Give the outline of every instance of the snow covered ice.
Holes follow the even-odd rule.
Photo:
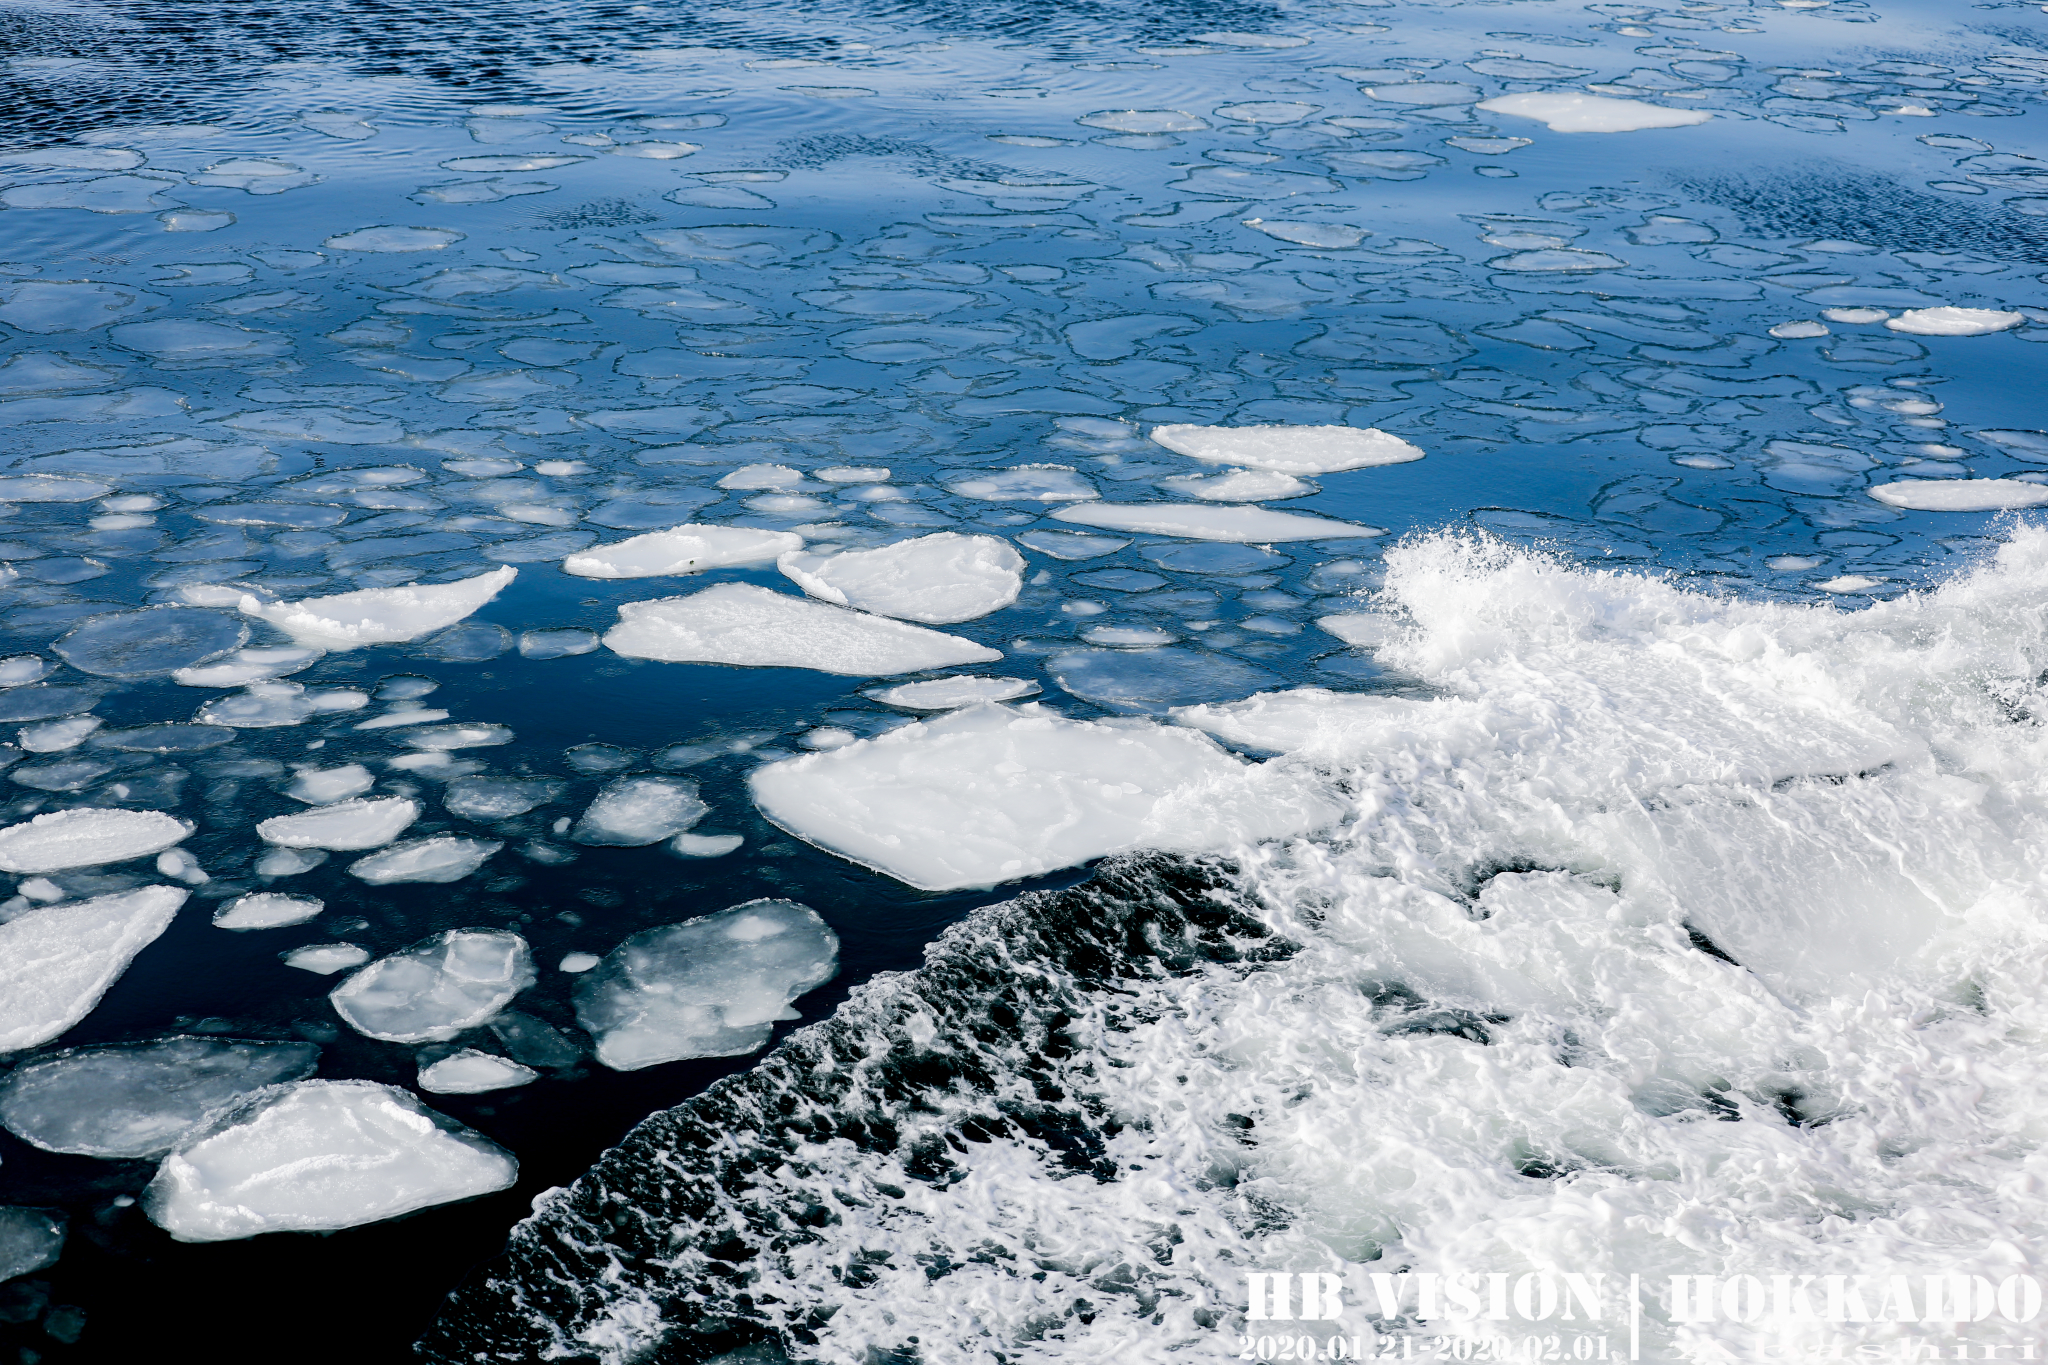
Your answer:
[[[184,888],[151,886],[28,910],[0,925],[0,1055],[33,1047],[57,1037],[87,1016],[140,952],[165,932],[189,893]]]
[[[959,637],[889,619],[810,601],[747,584],[721,584],[687,596],[622,604],[619,623],[603,636],[606,647],[623,656],[671,661],[801,668],[860,676],[881,676],[999,660],[1001,652]]]
[[[273,817],[259,823],[255,832],[267,843],[292,848],[355,851],[379,847],[392,841],[421,815],[421,806],[412,798],[392,796],[338,801],[303,813]]]
[[[1886,329],[1911,335],[1942,337],[1960,337],[1984,335],[2011,329],[2025,322],[2025,315],[2016,311],[1946,306],[1909,309],[1885,322]]]
[[[571,831],[571,838],[582,844],[632,847],[650,845],[688,830],[710,810],[700,798],[698,785],[689,779],[663,776],[636,776],[617,779],[601,789]]]
[[[359,1032],[382,1041],[408,1043],[443,1041],[487,1022],[536,979],[526,941],[515,933],[492,930],[450,930],[366,966],[334,990],[329,997],[337,1013]]]
[[[1052,515],[1059,520],[1109,529],[1213,541],[1266,544],[1294,541],[1378,536],[1385,533],[1378,528],[1299,513],[1283,512],[1257,507],[1162,503],[1096,503],[1064,507]]]
[[[350,864],[348,873],[374,886],[401,883],[452,883],[471,875],[503,847],[503,842],[443,835],[397,843]]]
[[[777,560],[778,569],[812,597],[865,612],[930,624],[953,624],[983,617],[1014,602],[1021,588],[1024,560],[1008,543],[996,537],[942,532],[875,549],[823,553],[787,552]]]
[[[1404,440],[1377,429],[1330,426],[1273,426],[1221,427],[1171,424],[1154,427],[1149,437],[1160,446],[1202,461],[1293,475],[1329,473],[1422,460],[1426,452]]]
[[[216,928],[239,931],[288,926],[306,922],[318,916],[324,909],[324,902],[317,898],[274,892],[256,892],[242,895],[222,903],[212,917]]]
[[[462,1049],[419,1068],[418,1087],[431,1093],[460,1094],[484,1093],[524,1085],[537,1078],[539,1073],[530,1068],[498,1056],[473,1049]]]
[[[288,966],[322,975],[328,975],[357,967],[370,960],[370,953],[359,945],[338,943],[309,945],[281,954],[281,960]]]
[[[838,937],[812,909],[784,900],[762,899],[681,923],[643,931],[622,942],[596,969],[582,976],[576,988],[577,1021],[597,1038],[597,1059],[615,1070],[635,1070],[682,1058],[745,1055],[767,1043],[774,1021],[798,1018],[790,1004],[802,995],[831,979],[838,970]]]
[[[1244,763],[1191,732],[1146,724],[1119,726],[1067,719],[1037,708],[981,704],[832,751],[767,764],[748,779],[755,802],[772,821],[807,841],[923,890],[934,891],[1012,882],[1135,847],[1162,847],[1192,851],[1232,846],[1236,841],[1306,833],[1334,811],[1319,800],[1299,798],[1271,767]]]
[[[191,835],[191,823],[161,812],[90,808],[38,814],[27,822],[0,829],[0,870],[17,873],[38,874],[126,861],[159,853]]]
[[[1868,490],[1871,497],[1890,506],[1919,511],[1974,512],[2028,508],[2048,504],[2048,486],[2008,479],[1908,479],[1875,486]]]
[[[299,643],[332,650],[414,640],[456,624],[484,606],[517,576],[517,570],[509,565],[454,583],[368,589],[300,601],[266,603],[246,594],[239,603],[242,613],[264,619],[290,634]]]
[[[954,676],[878,689],[867,694],[887,705],[918,711],[944,711],[984,702],[1003,702],[1032,695],[1040,690],[1037,684],[1025,679],[968,675]]]
[[[279,1231],[329,1231],[348,1228],[507,1188],[517,1179],[517,1164],[508,1152],[461,1125],[433,1112],[400,1089],[367,1081],[304,1081],[272,1088],[227,1111],[167,1155],[144,1195],[143,1205],[151,1220],[180,1242],[224,1241]]]
[[[105,1158],[151,1158],[166,1152],[218,1110],[266,1086],[305,1078],[316,1068],[320,1048],[306,1042],[267,1042],[181,1035],[152,1042],[75,1049],[31,1060],[0,1082],[0,1124],[21,1139],[47,1151]]]
[[[692,574],[723,567],[774,562],[778,556],[802,549],[804,537],[790,532],[709,525],[682,525],[569,555],[562,563],[565,573],[602,580]]]

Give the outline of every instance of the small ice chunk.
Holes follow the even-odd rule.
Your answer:
[[[816,470],[815,477],[828,483],[880,483],[888,480],[891,472],[887,467],[831,466]]]
[[[1100,495],[1093,485],[1069,467],[1054,465],[1026,465],[998,471],[989,471],[948,479],[947,489],[957,495],[986,501],[1074,502],[1094,499]]]
[[[164,606],[92,617],[51,644],[52,650],[79,671],[105,677],[136,679],[163,675],[196,666],[242,647],[249,637],[247,624],[219,612],[192,606]]]
[[[38,682],[49,674],[53,667],[49,661],[31,653],[0,658],[0,688],[10,688]]]
[[[450,782],[444,790],[443,803],[451,813],[474,820],[493,821],[512,818],[560,798],[565,788],[562,783],[545,779],[519,779],[488,777],[463,777]]]
[[[258,876],[273,878],[300,874],[326,862],[329,856],[327,852],[316,849],[280,848],[268,849],[256,858],[252,868]]]
[[[1825,307],[1821,314],[1827,321],[1844,324],[1862,325],[1883,322],[1892,316],[1887,309],[1869,306]]]
[[[1202,461],[1297,475],[1322,474],[1415,461],[1424,458],[1425,452],[1406,441],[1375,428],[1282,425],[1226,427],[1173,424],[1155,427],[1149,435],[1154,442],[1173,451]]]
[[[308,945],[283,954],[282,959],[287,966],[323,975],[328,975],[362,965],[370,959],[370,952],[358,945],[347,943]]]
[[[218,1110],[265,1086],[302,1079],[314,1071],[321,1050],[311,1043],[250,1041],[179,1035],[156,1041],[73,1049],[28,1062],[0,1084],[0,1124],[22,1140],[47,1151],[108,1159],[156,1157],[169,1150]]]
[[[287,926],[311,921],[324,911],[324,902],[317,898],[274,892],[256,892],[242,895],[224,903],[214,912],[213,923],[217,928],[240,931]]]
[[[243,648],[215,662],[174,670],[170,677],[180,685],[209,688],[241,687],[251,683],[268,681],[303,670],[324,657],[325,650],[301,646],[283,647]]]
[[[477,1094],[524,1085],[538,1078],[538,1072],[508,1059],[473,1049],[465,1048],[420,1068],[418,1074],[418,1087],[424,1091],[448,1094]]]
[[[335,249],[380,253],[403,253],[440,250],[464,239],[465,234],[455,230],[387,225],[367,227],[326,239],[323,245]]]
[[[1809,339],[1830,335],[1830,330],[1824,323],[1812,320],[1794,320],[1772,326],[1769,330],[1770,337],[1781,339]]]
[[[374,775],[359,762],[331,768],[302,768],[285,791],[285,795],[309,804],[326,804],[361,795],[374,785]]]
[[[338,802],[307,812],[270,818],[258,824],[256,833],[267,843],[293,848],[313,848],[346,851],[366,850],[387,844],[419,817],[422,808],[412,798],[395,797],[361,798]]]
[[[1001,702],[1033,695],[1042,690],[1037,683],[1026,679],[973,675],[959,675],[869,691],[866,695],[887,705],[918,711],[947,711],[982,702]]]
[[[158,855],[155,861],[155,866],[159,874],[195,886],[207,883],[211,879],[191,853],[182,848],[172,848]]]
[[[778,558],[776,567],[813,597],[866,612],[931,624],[950,624],[976,619],[1012,604],[1021,591],[1024,560],[1008,542],[997,537],[945,531],[874,549],[822,554],[793,551]]]
[[[0,1284],[49,1267],[58,1261],[65,1239],[65,1225],[61,1218],[47,1210],[15,1206],[0,1206]]]
[[[1904,311],[1884,324],[1889,330],[1919,336],[1962,337],[1984,335],[2016,327],[2026,320],[2021,312],[1949,306],[1938,306]]]
[[[635,847],[653,844],[689,829],[709,811],[695,782],[685,778],[665,776],[641,776],[616,779],[602,788],[574,827],[572,837],[578,844]]]
[[[400,737],[410,746],[419,749],[437,751],[452,751],[466,748],[498,746],[511,742],[515,733],[503,725],[487,723],[460,723],[415,729]]]
[[[404,883],[452,883],[470,875],[504,846],[502,842],[452,836],[436,836],[399,843],[350,864],[349,873],[374,886]]]
[[[799,737],[799,743],[806,748],[816,750],[835,749],[856,741],[858,737],[854,732],[838,726],[820,726],[806,732]]]
[[[79,716],[23,728],[18,735],[18,746],[28,753],[51,753],[65,751],[75,747],[103,725],[101,718],[93,716]]]
[[[240,601],[241,612],[264,619],[288,632],[299,644],[341,649],[414,640],[462,621],[490,601],[517,576],[517,569],[507,565],[478,576],[449,583],[366,589],[332,596],[266,604],[247,594]]]
[[[180,1242],[231,1241],[274,1231],[329,1231],[357,1226],[507,1188],[517,1181],[517,1163],[508,1152],[394,1087],[366,1081],[308,1081],[270,1088],[222,1114],[167,1155],[143,1196],[148,1217]]]
[[[58,1036],[88,1015],[137,954],[168,927],[189,893],[181,888],[158,885],[30,910],[0,925],[0,1055],[33,1047]]]
[[[536,979],[527,945],[521,936],[507,931],[458,929],[445,932],[366,966],[330,993],[330,1001],[345,1021],[370,1038],[402,1043],[444,1041],[487,1022]]]
[[[523,658],[542,660],[580,655],[596,650],[599,646],[599,638],[594,632],[575,628],[560,628],[523,632],[518,639],[518,651]]]
[[[771,464],[753,464],[738,468],[717,480],[717,486],[728,490],[791,489],[801,486],[806,480],[800,471],[787,466]]]
[[[743,836],[733,834],[713,835],[683,833],[676,836],[667,843],[670,851],[678,856],[698,858],[710,858],[721,857],[734,852],[744,844],[745,840]]]
[[[1201,736],[1148,724],[1107,725],[1063,718],[1030,705],[1017,709],[985,704],[906,726],[846,748],[767,764],[750,775],[751,795],[770,820],[808,842],[926,891],[994,886],[1141,846],[1194,851],[1306,831],[1329,815],[1313,798],[1277,783],[1261,765],[1246,765]]]
[[[1274,221],[1255,217],[1242,220],[1243,225],[1269,236],[1292,244],[1323,249],[1346,249],[1358,246],[1371,233],[1365,229],[1351,225],[1288,221]]]
[[[684,525],[645,534],[571,555],[562,562],[565,573],[601,580],[690,574],[737,565],[773,562],[780,555],[802,549],[804,538],[792,532],[708,525]]]
[[[1964,479],[1934,480],[1910,479],[1872,487],[1868,491],[1871,497],[1890,506],[1919,511],[1974,512],[2018,509],[2048,504],[2048,486],[2011,479]]]
[[[560,961],[559,970],[569,974],[579,974],[590,970],[600,964],[603,959],[597,955],[585,952],[572,952],[565,955]]]
[[[37,815],[30,821],[0,829],[0,871],[38,874],[126,861],[159,853],[189,836],[195,827],[189,822],[158,811],[81,808]]]
[[[620,623],[604,636],[605,646],[625,657],[769,667],[795,667],[853,676],[881,676],[999,660],[1003,654],[970,640],[889,619],[798,598],[751,584],[722,584],[685,596],[623,604],[619,609]]]
[[[401,705],[386,713],[358,723],[352,728],[358,731],[371,731],[418,725],[445,720],[451,715],[447,710],[407,705]]]
[[[1075,561],[1098,557],[1115,552],[1132,543],[1127,539],[1077,532],[1055,531],[1029,531],[1017,537],[1018,541],[1033,550],[1062,561]]]
[[[617,1071],[635,1070],[682,1058],[744,1055],[766,1045],[775,1021],[797,1018],[791,1003],[837,974],[839,938],[813,910],[790,901],[760,899],[681,923],[642,931],[626,939],[575,987],[577,1021],[597,1039],[597,1059]]]
[[[1378,528],[1298,513],[1281,512],[1253,506],[1158,503],[1095,503],[1063,508],[1052,514],[1056,519],[1109,529],[1202,540],[1264,544],[1317,539],[1372,537],[1385,534]]]
[[[1477,109],[1540,121],[1553,131],[1564,133],[1615,133],[1696,125],[1710,120],[1711,111],[1700,109],[1676,109],[1635,100],[1576,93],[1546,93],[1530,92],[1499,96],[1479,103]]]
[[[216,698],[202,705],[195,718],[202,723],[245,729],[286,728],[304,723],[314,715],[361,709],[369,700],[364,692],[345,688],[309,689],[300,684],[284,682],[259,682],[250,684],[240,693]]]
[[[1217,502],[1252,502],[1299,497],[1318,491],[1317,485],[1290,474],[1269,470],[1233,470],[1215,475],[1179,475],[1158,480],[1156,486],[1173,495]]]

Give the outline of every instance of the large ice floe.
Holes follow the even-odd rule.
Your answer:
[[[778,556],[802,549],[804,538],[792,532],[712,525],[684,525],[656,531],[569,555],[562,563],[565,573],[595,579],[616,579],[693,574],[717,568],[774,562]]]
[[[517,576],[517,570],[509,565],[457,582],[367,589],[293,602],[264,602],[252,595],[244,595],[238,604],[241,612],[267,621],[290,634],[298,643],[336,650],[415,640],[462,621],[491,600]]]
[[[994,536],[941,532],[874,549],[820,553],[790,552],[777,559],[778,569],[812,597],[865,612],[930,624],[950,624],[976,619],[1013,603],[1021,590],[1024,560],[1008,542]]]
[[[366,1081],[304,1081],[272,1087],[221,1113],[167,1155],[143,1196],[149,1218],[180,1242],[227,1241],[275,1231],[334,1231],[508,1188],[518,1177],[512,1155],[466,1127],[432,1111],[401,1089]]]
[[[1415,461],[1424,458],[1425,452],[1407,441],[1375,428],[1285,425],[1233,427],[1170,424],[1154,427],[1149,436],[1154,442],[1176,452],[1203,461],[1292,475],[1311,475]]]
[[[37,815],[30,821],[0,829],[0,870],[22,874],[40,874],[125,861],[160,853],[191,835],[193,824],[162,812],[101,808],[81,808]]]
[[[516,1232],[504,1267],[465,1288],[426,1344],[430,1361],[579,1352],[624,1362],[711,1327],[783,1343],[791,1356],[843,1365],[900,1349],[926,1361],[1199,1359],[1245,1308],[1245,1266],[1336,1274],[1352,1319],[1376,1327],[1374,1273],[1472,1273],[1480,1301],[1392,1331],[1487,1338],[1484,1275],[1524,1269],[1605,1275],[1607,1314],[1627,1316],[1629,1275],[1661,1287],[1674,1275],[1792,1277],[1861,1274],[1941,1275],[2026,1276],[2048,1211],[2035,1145],[2013,1137],[2048,1121],[2048,726],[2048,531],[2021,526],[1986,560],[1935,588],[1857,607],[1735,598],[1653,572],[1588,569],[1472,537],[1420,537],[1387,553],[1378,661],[1420,685],[1406,695],[1282,691],[1178,713],[1236,745],[1285,753],[1266,779],[1337,812],[1312,837],[1261,846],[1240,834],[1218,859],[1113,858],[1086,883],[977,910],[930,947],[919,971],[877,978],[749,1071],[645,1124]],[[907,836],[929,820],[960,842],[950,809],[909,816],[829,777],[928,742],[903,732],[764,770],[768,786],[845,825]],[[1643,1313],[1643,1360],[1753,1360],[1776,1333],[1730,1315],[1685,1324]],[[1873,1279],[1865,1317],[1788,1326],[1843,1358],[1886,1355],[1934,1328],[1884,1319]],[[933,765],[938,783],[1004,782],[998,754]],[[2011,1345],[2036,1332],[1996,1313],[1958,1333]]]
[[[1710,121],[1713,112],[1701,109],[1679,109],[1636,100],[1572,92],[1552,93],[1529,92],[1498,96],[1478,103],[1478,110],[1531,119],[1544,123],[1551,131],[1566,133],[1613,133],[1692,126]]]
[[[194,667],[239,649],[249,638],[247,624],[215,611],[185,606],[164,606],[94,617],[52,643],[51,650],[82,672],[107,677],[133,679],[164,675]]]
[[[165,1153],[217,1111],[268,1085],[302,1079],[313,1072],[321,1051],[312,1043],[249,1041],[213,1037],[181,1036],[146,1042],[75,1049],[26,1062],[0,1083],[0,1125],[29,1144],[54,1152],[105,1158],[151,1158]]]
[[[1304,514],[1278,511],[1254,506],[1163,503],[1111,503],[1095,502],[1061,508],[1051,515],[1059,520],[1108,529],[1210,541],[1265,544],[1307,540],[1375,537],[1385,534],[1383,529]]]
[[[681,923],[645,930],[628,938],[578,982],[575,995],[578,1022],[597,1039],[597,1059],[615,1070],[634,1070],[683,1058],[744,1055],[766,1044],[775,1021],[796,1019],[791,1002],[836,975],[839,938],[812,909],[786,900],[761,899]]]
[[[0,925],[0,1055],[33,1047],[56,1037],[86,1017],[134,959],[166,930],[189,893],[183,887],[147,886],[138,889],[27,910]]]
[[[959,637],[746,584],[721,584],[690,595],[620,605],[620,622],[603,636],[605,646],[622,656],[672,661],[803,668],[855,676],[884,676],[1001,659],[1001,652]]]
[[[537,978],[525,939],[505,930],[450,930],[365,966],[335,989],[329,998],[339,1016],[364,1035],[385,1041],[407,1043],[443,1041],[488,1022]]]
[[[947,890],[1019,880],[1137,847],[1198,851],[1307,832],[1336,810],[1262,764],[1247,764],[1195,733],[1143,722],[1112,724],[1070,720],[1031,704],[1015,708],[983,703],[834,750],[770,764],[753,772],[749,788],[767,818],[809,842],[923,890]]]
[[[412,798],[394,797],[360,798],[334,802],[306,812],[269,818],[257,824],[257,834],[264,842],[285,847],[357,852],[386,845],[421,816],[421,806]]]

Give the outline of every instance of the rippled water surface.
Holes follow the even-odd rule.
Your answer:
[[[283,953],[343,941],[381,957],[453,927],[517,931],[539,970],[514,1007],[575,1049],[520,1089],[424,1098],[519,1159],[515,1188],[351,1232],[178,1244],[136,1204],[156,1162],[54,1154],[0,1133],[0,1203],[62,1215],[62,1259],[0,1289],[0,1340],[23,1361],[214,1359],[463,1360],[1099,1361],[1233,1356],[1246,1266],[1826,1273],[1835,1254],[2006,1272],[2039,1256],[2035,1029],[2046,797],[2037,789],[2042,547],[2012,514],[2048,499],[2042,388],[2048,269],[2048,27],[2039,4],[1853,0],[1706,3],[880,4],[104,4],[0,3],[0,615],[8,825],[78,806],[175,813],[206,881],[82,1023],[0,1068],[68,1047],[188,1034],[318,1043],[320,1076],[405,1086],[448,1049],[363,1037]],[[791,531],[813,550],[862,550],[944,531],[1005,538],[1025,559],[1015,603],[939,629],[1002,654],[962,671],[1027,680],[1064,717],[1204,728],[1327,818],[1289,842],[1207,838],[1180,858],[930,892],[820,849],[756,810],[749,772],[911,723],[865,675],[633,659],[596,643],[627,604],[729,582],[798,591],[770,562],[653,579],[576,576],[569,557],[676,523]],[[613,1071],[589,1056],[562,959],[759,896],[811,905],[840,936],[840,975],[796,1004],[813,1029],[779,1052]],[[507,565],[517,576],[462,624],[406,642],[332,650],[257,690],[97,665],[59,638],[109,613],[174,604],[281,649],[273,602],[470,579]],[[293,875],[259,866],[258,821],[300,810],[294,771],[352,765],[425,811],[411,831],[502,845],[456,882],[372,884],[342,854]],[[1147,439],[1161,424],[1376,426],[1426,452],[1407,464],[1239,480]],[[635,773],[696,782],[719,857],[579,841],[571,825],[602,786]],[[1061,516],[1102,502],[1262,507],[1346,524],[1268,542],[1099,529]],[[1709,116],[1681,126],[1571,133],[1485,103],[1572,91]],[[145,859],[0,884],[0,918],[172,877]],[[554,779],[546,805],[503,819],[449,808],[448,782],[487,775]],[[324,900],[308,923],[233,933],[210,922],[229,897],[266,888]],[[363,719],[418,706],[505,729],[445,751]],[[1653,1324],[1655,1359],[1736,1359],[1738,1338]],[[539,1194],[571,1184],[631,1129],[730,1075],[709,1101],[661,1116],[504,1245]],[[1216,708],[1309,687],[1310,720]],[[519,1056],[502,1029],[458,1041]],[[214,725],[143,743],[141,726]]]

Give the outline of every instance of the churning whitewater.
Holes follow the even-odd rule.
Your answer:
[[[1639,1325],[1644,1359],[1751,1360],[1758,1345],[1890,1349],[1920,1331],[1923,1275],[2023,1276],[2048,1212],[2043,866],[2048,866],[2048,531],[2020,524],[1988,558],[1936,588],[1855,609],[1712,596],[1640,571],[1602,571],[1467,535],[1421,535],[1389,551],[1384,588],[1371,599],[1382,666],[1413,685],[1379,693],[1277,692],[1174,712],[1342,815],[1309,836],[1233,847],[1226,857],[1127,854],[1072,891],[1036,893],[977,912],[933,944],[921,971],[874,978],[830,1019],[793,1035],[757,1067],[646,1123],[572,1187],[544,1195],[492,1275],[461,1292],[423,1347],[434,1360],[701,1360],[757,1342],[818,1362],[1163,1362],[1237,1357],[1249,1271],[1337,1274],[1351,1305],[1374,1303],[1373,1273],[1641,1275],[1914,1276],[1906,1311],[1871,1294],[1867,1321],[1670,1321],[1668,1305],[1649,1299]],[[1497,1330],[1448,1310],[1421,1322],[1410,1304],[1394,1319],[1353,1312],[1353,1335]],[[1992,1312],[1971,1338],[2012,1348],[2036,1331]]]

